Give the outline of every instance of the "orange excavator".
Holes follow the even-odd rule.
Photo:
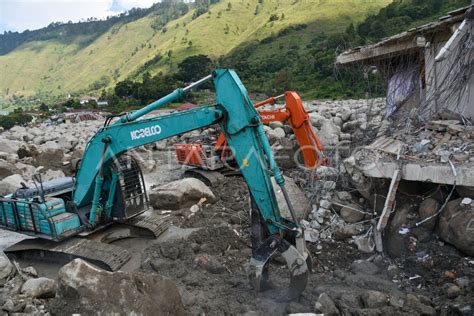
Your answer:
[[[292,91],[288,91],[279,96],[269,98],[254,105],[258,112],[263,123],[278,122],[282,122],[287,121],[291,127],[298,143],[302,154],[305,167],[309,169],[314,169],[321,165],[326,165],[329,163],[323,153],[323,146],[314,131],[310,121],[309,116],[304,107],[301,99],[297,93]],[[189,143],[180,144],[176,144],[175,148],[177,159],[180,164],[206,170],[215,170],[223,168],[228,162],[233,161],[233,155],[231,150],[228,146],[224,134],[220,133],[217,137],[207,136],[206,137],[200,136],[188,139]],[[285,101],[285,106],[274,110],[261,109],[262,106],[269,104],[275,104],[277,100],[284,97]]]

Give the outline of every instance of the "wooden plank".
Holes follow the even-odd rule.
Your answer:
[[[365,148],[379,150],[390,154],[397,155],[400,149],[403,145],[403,142],[402,142],[391,137],[383,136],[382,136],[378,138],[373,142]]]
[[[377,230],[380,232],[384,230],[388,222],[388,220],[390,216],[391,211],[393,208],[393,206],[398,188],[401,178],[401,171],[400,169],[396,169],[392,177],[392,179],[383,210],[382,214],[377,225]]]

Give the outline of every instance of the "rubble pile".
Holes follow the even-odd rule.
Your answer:
[[[421,159],[425,162],[434,162],[447,163],[450,157],[454,163],[474,163],[474,127],[470,126],[465,126],[458,120],[437,120],[428,122],[413,133],[402,133],[398,132],[393,135],[393,138],[402,142],[405,146],[404,155],[406,158]]]
[[[3,252],[0,252],[0,305],[3,312],[11,314],[17,313],[21,313],[39,315],[48,315],[45,305],[48,300],[55,297],[57,289],[56,281],[45,277],[39,277],[35,268],[31,266],[21,269],[18,264],[10,261]]]

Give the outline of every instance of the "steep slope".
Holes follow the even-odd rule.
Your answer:
[[[64,96],[71,93],[82,93],[107,87],[118,81],[139,75],[145,64],[152,73],[173,69],[179,61],[188,56],[202,53],[216,59],[227,54],[233,49],[245,43],[269,37],[290,26],[304,23],[313,25],[314,32],[336,32],[342,30],[351,22],[360,22],[369,14],[388,4],[391,0],[317,0],[313,1],[301,0],[240,0],[228,2],[221,2],[211,6],[208,12],[193,20],[193,10],[177,19],[171,21],[158,33],[152,26],[158,17],[153,13],[131,22],[116,25],[86,46],[83,45],[84,39],[79,39],[67,44],[58,40],[51,40],[28,42],[9,53],[0,57],[0,96],[9,97],[13,95]]]

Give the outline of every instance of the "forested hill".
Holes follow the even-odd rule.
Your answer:
[[[54,24],[47,28],[16,37],[6,33],[0,41],[9,38],[9,43],[1,47],[4,54],[0,56],[0,96],[9,98],[22,95],[43,98],[53,95],[64,96],[74,93],[87,93],[92,90],[99,91],[127,78],[140,78],[145,69],[151,74],[175,72],[178,63],[186,57],[201,54],[207,55],[214,61],[248,42],[265,40],[292,26],[315,23],[319,25],[313,32],[342,32],[350,22],[357,24],[389,3],[390,0],[246,0],[217,1],[201,0],[189,5],[175,0],[159,3],[149,10],[143,10],[105,22],[95,21],[79,23]],[[97,25],[97,31],[87,26],[92,24]]]
[[[310,23],[286,29],[274,35],[259,41],[251,41],[239,46],[224,58],[224,64],[237,69],[248,85],[252,87],[254,91],[265,92],[270,94],[290,89],[298,91],[308,98],[357,98],[365,96],[365,92],[369,91],[374,95],[383,93],[384,85],[378,78],[373,82],[379,82],[377,87],[363,79],[363,74],[351,70],[339,69],[334,69],[333,63],[337,54],[348,48],[377,42],[384,38],[407,30],[413,27],[434,21],[455,9],[471,5],[471,0],[395,0],[374,14],[369,14],[363,22],[358,23],[349,19],[345,19],[345,30],[336,30],[321,32],[319,22]],[[354,11],[360,10],[355,6]]]
[[[190,4],[177,0],[165,0],[149,9],[137,9],[105,21],[91,20],[79,23],[55,23],[43,29],[19,34],[9,33],[0,36],[0,101],[13,100],[18,104],[29,104],[27,100],[46,101],[52,98],[64,98],[70,94],[116,94],[116,84],[120,94],[142,102],[158,97],[163,90],[189,78],[185,71],[206,68],[196,66],[204,60],[207,66],[235,67],[251,91],[271,93],[293,88],[308,97],[329,98],[361,96],[363,91],[360,80],[335,74],[332,65],[336,54],[346,48],[371,42],[437,18],[450,10],[470,4],[470,0],[302,0],[200,0]],[[187,60],[187,57],[206,55]]]

